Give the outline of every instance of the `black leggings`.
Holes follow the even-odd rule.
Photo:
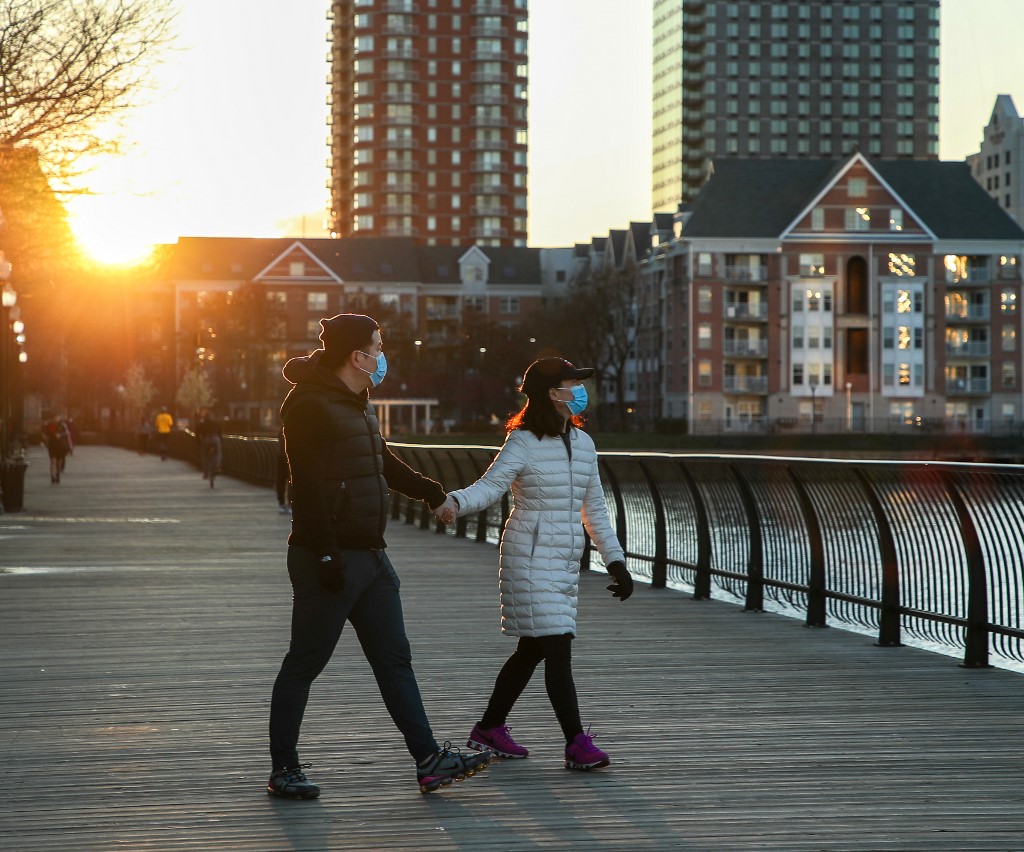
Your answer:
[[[539,663],[545,660],[545,685],[548,696],[567,742],[571,742],[582,729],[577,697],[572,674],[571,657],[572,633],[554,636],[521,637],[515,652],[508,659],[499,673],[484,715],[479,726],[485,730],[504,724],[515,703],[526,687]]]

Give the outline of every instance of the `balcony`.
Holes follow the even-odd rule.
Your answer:
[[[765,281],[768,276],[766,266],[732,265],[726,265],[724,270],[726,279],[733,281]]]
[[[410,181],[400,181],[398,182],[388,182],[383,184],[382,191],[390,193],[414,193],[418,192],[418,184]]]
[[[508,142],[501,140],[472,140],[470,144],[471,149],[476,150],[488,150],[501,151],[508,150],[509,146]]]
[[[413,92],[409,92],[407,93],[383,93],[381,100],[385,103],[398,103],[409,104],[416,103],[418,100]]]
[[[725,376],[723,379],[723,391],[727,393],[752,393],[763,394],[767,393],[767,376]]]
[[[471,214],[475,216],[493,216],[502,217],[508,214],[507,208],[502,206],[488,205],[481,205],[471,207]]]
[[[478,83],[504,83],[508,81],[508,75],[503,73],[497,73],[476,71],[471,74],[471,81]]]
[[[415,140],[411,139],[386,139],[381,143],[381,147],[388,149],[411,149],[419,147]]]
[[[483,25],[475,25],[469,30],[472,37],[501,37],[505,35],[505,28],[500,25],[492,25],[487,24]]]
[[[479,2],[472,7],[472,13],[478,15],[502,15],[511,13],[503,6],[497,3]]]
[[[385,59],[416,59],[418,56],[418,51],[411,48],[384,48],[381,52],[381,56]]]
[[[946,342],[945,350],[948,356],[959,357],[988,357],[991,353],[991,346],[990,341],[969,341],[967,342],[954,344]]]
[[[418,164],[410,160],[390,158],[383,160],[382,166],[384,170],[404,172],[415,172],[419,170]]]
[[[389,69],[384,72],[383,77],[385,80],[394,81],[413,81],[417,79],[415,72],[411,69],[393,70]]]
[[[946,320],[947,324],[954,324],[967,321],[990,321],[990,309],[988,305],[971,305],[959,308],[958,310],[946,312]]]
[[[414,204],[395,204],[393,205],[384,205],[381,209],[382,213],[386,215],[413,215],[418,211]]]
[[[472,170],[477,172],[496,173],[503,173],[509,170],[508,165],[501,163],[495,163],[478,160],[473,162],[472,166]]]
[[[430,321],[437,321],[454,320],[459,318],[459,310],[457,305],[452,305],[448,306],[429,306],[425,308],[425,318]]]
[[[502,106],[508,104],[508,97],[503,95],[476,94],[471,96],[471,103],[475,105],[487,105]]]
[[[410,23],[385,23],[382,28],[382,32],[387,35],[415,36],[419,35],[419,27]]]
[[[990,377],[979,377],[946,379],[946,395],[969,394],[985,394],[990,393],[991,382]]]
[[[509,188],[503,184],[494,184],[479,182],[475,182],[471,184],[470,191],[475,194],[508,194]]]
[[[485,61],[503,62],[508,60],[508,53],[504,51],[486,51],[478,50],[473,53],[472,60],[487,62]]]
[[[382,122],[384,125],[397,126],[412,126],[418,124],[419,122],[416,116],[410,115],[404,115],[390,116],[386,115],[382,117]]]
[[[760,302],[747,303],[735,302],[726,302],[723,306],[723,312],[724,318],[729,320],[736,319],[741,319],[766,320],[768,315],[768,304]]]
[[[389,226],[383,228],[381,232],[383,236],[390,237],[411,237],[415,236],[415,229],[411,227],[397,226]]]
[[[499,116],[472,116],[470,120],[470,125],[476,127],[505,127],[509,123],[507,118]]]
[[[760,339],[736,340],[727,340],[723,341],[722,350],[723,355],[729,357],[745,357],[762,358],[767,356],[768,350],[768,341]]]
[[[955,275],[946,269],[946,282],[947,286],[959,286],[977,284],[986,284],[991,283],[992,277],[990,268],[986,267],[979,267],[975,268],[969,268],[961,275]]]
[[[507,238],[508,234],[507,230],[502,228],[480,227],[471,228],[471,236],[475,238],[493,238],[500,239]]]

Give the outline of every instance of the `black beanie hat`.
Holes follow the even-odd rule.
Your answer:
[[[379,328],[377,322],[368,316],[357,314],[340,314],[320,321],[322,330],[320,336],[324,351],[319,363],[330,369],[334,369],[343,364],[353,351],[362,349],[369,345],[374,331]]]

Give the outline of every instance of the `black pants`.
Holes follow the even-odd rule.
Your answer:
[[[539,663],[545,660],[545,688],[567,743],[582,731],[582,727],[571,664],[571,651],[572,633],[554,636],[521,637],[515,651],[506,662],[499,673],[486,710],[480,722],[481,728],[487,729],[504,724],[515,703],[526,687]]]
[[[411,650],[405,631],[397,575],[384,551],[346,550],[345,589],[336,595],[328,592],[319,584],[317,556],[306,548],[291,546],[288,551],[288,568],[293,590],[291,643],[273,688],[269,729],[271,758],[274,769],[298,765],[297,740],[312,683],[329,662],[347,621],[352,624],[364,654],[371,667],[386,707],[405,740],[409,751],[418,763],[438,750],[423,705],[411,661]]]

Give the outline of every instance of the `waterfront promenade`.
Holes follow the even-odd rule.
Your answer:
[[[0,813],[0,850],[378,850],[684,849],[689,850],[1024,850],[1024,675],[1005,670],[963,670],[954,659],[911,648],[877,648],[864,636],[833,629],[807,630],[799,621],[641,586],[625,604],[610,598],[603,573],[583,575],[575,669],[583,713],[614,765],[586,775],[562,769],[560,736],[537,675],[508,724],[532,752],[527,760],[493,764],[484,774],[427,797],[418,792],[410,759],[385,711],[353,634],[347,631],[329,668],[314,686],[300,749],[324,795],[314,802],[287,802],[266,797],[266,721],[270,689],[287,642],[290,593],[283,561],[289,518],[277,514],[273,492],[224,477],[212,491],[192,466],[111,447],[76,448],[60,486],[49,483],[45,453],[31,453],[24,513],[0,515],[0,745],[5,787]],[[415,665],[436,735],[461,746],[513,641],[498,635],[496,547],[434,534],[393,521],[389,527],[390,552],[400,576]]]

